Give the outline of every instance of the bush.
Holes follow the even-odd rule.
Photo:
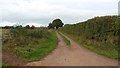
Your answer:
[[[18,46],[22,46],[22,47],[26,46],[35,42],[37,42],[38,39],[47,38],[48,38],[49,35],[50,37],[50,31],[49,33],[46,29],[42,30],[44,29],[33,29],[19,28],[13,28],[15,29],[10,29],[10,32],[7,34],[9,36],[6,36],[6,34],[2,35],[5,36],[7,37],[4,37],[3,40],[7,42],[3,42],[3,44],[6,44],[11,43],[11,45]]]

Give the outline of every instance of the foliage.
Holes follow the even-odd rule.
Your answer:
[[[106,49],[106,53],[107,51],[108,53],[110,48],[112,50],[110,51],[115,50],[117,51],[113,51],[116,52],[120,49],[118,48],[119,44],[119,33],[118,31],[120,30],[118,20],[118,16],[103,16],[101,17],[97,17],[87,20],[87,21],[75,24],[67,24],[62,28],[60,30],[65,33],[71,35],[69,36],[73,36],[73,38],[77,37],[76,40],[82,44],[87,45],[91,45],[90,48],[91,46],[94,50],[95,48],[97,49],[102,52],[103,51],[102,49],[100,50],[99,47],[101,47],[105,49]],[[115,56],[117,55],[114,53],[114,56],[119,57],[117,56]],[[105,44],[100,44],[103,43]],[[111,55],[113,55],[112,53]],[[107,46],[109,47],[106,47]]]
[[[56,19],[54,20],[53,21],[53,22],[49,24],[48,28],[54,28],[58,29],[58,28],[63,26],[64,25],[60,19]]]
[[[35,29],[35,26],[33,25],[32,24],[31,29]]]
[[[15,28],[12,26],[6,26],[2,27],[2,29],[6,29]]]
[[[56,46],[57,42],[57,40],[55,32],[51,31],[51,32],[46,29],[41,28],[37,29],[32,29],[20,28],[16,28],[14,29],[6,29],[8,30],[3,29],[3,51],[9,51],[16,54],[16,55],[21,57],[24,58],[29,61],[38,60],[42,58],[52,51]]]
[[[31,27],[28,25],[27,25],[24,27],[21,25],[15,25],[13,26],[8,26],[0,27],[1,28],[6,29],[10,29],[21,28],[25,28],[29,29],[32,28],[30,29],[35,29],[36,28],[33,24]]]
[[[28,25],[26,25],[25,28],[29,29],[31,27]]]
[[[49,23],[49,24],[48,28],[51,29],[52,28],[53,30],[54,27],[52,23]]]

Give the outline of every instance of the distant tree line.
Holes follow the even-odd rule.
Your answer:
[[[33,24],[31,27],[28,25],[27,25],[24,27],[22,25],[18,25],[16,26],[5,26],[1,28],[5,29],[16,28],[23,28],[31,29],[35,29],[36,28]]]

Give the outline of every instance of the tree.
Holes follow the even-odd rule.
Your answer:
[[[32,24],[31,29],[34,29],[36,27],[33,25]]]
[[[25,28],[29,29],[31,27],[28,25],[26,25]]]
[[[17,25],[16,28],[22,28],[22,25]]]
[[[7,29],[14,28],[13,26],[12,26],[5,26],[1,28]]]
[[[49,24],[48,28],[51,29],[52,28],[53,30],[54,27],[52,23],[49,23]]]
[[[60,19],[55,19],[54,21],[53,19],[52,26],[56,27],[57,30],[58,28],[63,26],[64,25]]]

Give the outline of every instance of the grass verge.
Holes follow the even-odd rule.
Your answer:
[[[4,62],[2,62],[2,67],[0,68],[10,68],[7,66],[9,65]]]
[[[39,41],[39,45],[41,46],[36,47],[32,52],[28,53],[25,55],[24,56],[25,58],[31,61],[38,60],[44,57],[54,50],[56,48],[57,44],[57,40],[55,32],[53,33],[52,34],[48,39],[43,39]]]
[[[36,38],[30,38],[29,40],[29,36],[27,39],[25,38],[26,41],[21,41],[23,42],[19,41],[17,42],[19,42],[25,45],[20,46],[22,45],[18,44],[20,45],[13,45],[18,43],[16,42],[9,43],[12,42],[8,39],[7,43],[4,43],[3,46],[3,51],[11,52],[16,55],[26,60],[27,61],[36,61],[41,59],[47,55],[55,49],[57,45],[57,37],[55,31],[50,31],[50,34],[45,37],[43,35],[43,38],[39,38],[35,37]],[[17,41],[15,40],[19,39],[17,40],[21,39],[23,38],[16,38],[18,39],[13,39],[13,40]],[[26,44],[27,41],[29,44]],[[23,37],[25,36],[27,35],[23,35]],[[41,33],[40,31],[38,34]],[[33,35],[32,35],[33,37],[35,36]],[[47,34],[42,34],[45,35]],[[7,38],[6,36],[5,38]],[[9,41],[11,42],[8,42]]]
[[[67,45],[70,47],[71,43],[70,44],[70,40],[69,40],[59,32],[58,32],[66,44]]]
[[[98,42],[94,40],[91,41],[89,45],[87,42],[83,41],[83,38],[76,36],[68,34],[64,33],[66,32],[61,32],[63,33],[78,43],[78,44],[83,46],[83,47],[88,49],[98,54],[105,56],[109,58],[120,60],[120,56],[118,56],[118,52],[117,48],[114,47],[114,45],[108,43],[102,42]],[[84,38],[84,40],[85,40],[85,39]]]
[[[104,46],[101,45],[101,47],[97,47],[92,45],[86,44],[83,45],[83,46],[88,49],[97,53],[98,54],[108,57],[113,59],[120,59],[120,58],[118,58],[118,52],[115,48],[114,50],[114,47],[110,47],[113,45],[109,44],[103,44]],[[100,42],[100,44],[101,44],[101,43]],[[113,49],[112,50],[112,48],[113,48]]]

